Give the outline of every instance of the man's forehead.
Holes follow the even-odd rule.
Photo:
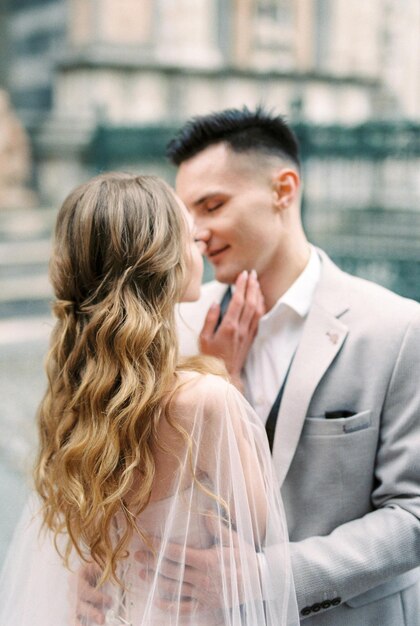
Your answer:
[[[177,191],[185,201],[196,201],[197,194],[214,193],[228,189],[230,185],[237,186],[239,177],[247,180],[257,177],[261,171],[267,172],[257,156],[251,152],[243,153],[234,152],[230,147],[223,143],[218,143],[208,147],[182,163],[179,167],[176,179],[176,187]]]
[[[191,175],[196,175],[201,173],[212,172],[223,171],[229,163],[231,159],[232,151],[223,143],[219,143],[210,145],[180,164],[178,171],[178,178],[187,178]]]
[[[175,184],[177,192],[184,201],[189,203],[197,200],[197,197],[203,195],[205,189],[223,186],[228,183],[230,167],[224,150],[219,148],[219,146],[211,146],[180,164],[177,174]]]

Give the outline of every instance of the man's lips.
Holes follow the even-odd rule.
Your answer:
[[[227,246],[222,247],[208,252],[207,255],[209,259],[213,260],[218,256],[229,248],[228,244]]]

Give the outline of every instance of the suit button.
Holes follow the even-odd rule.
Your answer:
[[[335,606],[339,605],[341,602],[341,597],[339,597],[332,599],[331,602],[332,605]]]
[[[323,609],[327,609],[330,608],[332,604],[330,600],[326,600],[322,602],[321,606]]]
[[[301,615],[304,616],[308,616],[310,615],[312,611],[311,607],[307,606],[301,610]]]
[[[321,607],[321,605],[320,603],[316,603],[312,605],[311,610],[311,611],[315,613],[320,611]]]

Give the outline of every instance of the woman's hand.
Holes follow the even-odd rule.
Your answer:
[[[217,324],[220,313],[220,305],[216,303],[212,305],[207,314],[199,339],[200,350],[202,354],[222,358],[234,384],[242,391],[242,385],[240,375],[251,345],[257,332],[259,320],[265,311],[264,302],[255,270],[249,272],[245,271],[240,274],[236,280],[234,293],[219,328]]]

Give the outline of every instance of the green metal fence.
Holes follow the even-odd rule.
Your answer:
[[[304,187],[303,216],[306,230],[311,241],[325,249],[342,268],[380,283],[403,295],[420,300],[420,125],[403,122],[371,122],[358,126],[316,126],[305,123],[296,124],[294,128],[301,144],[302,163]],[[178,128],[174,125],[137,127],[98,127],[85,158],[99,171],[119,167],[157,169],[171,180],[174,171],[165,162],[165,147]]]
[[[420,126],[408,123],[373,122],[355,127],[332,126],[328,127],[314,127],[299,124],[295,129],[300,140],[303,158],[304,204],[303,208],[305,227],[312,241],[326,250],[342,268],[382,284],[403,295],[420,300]]]

